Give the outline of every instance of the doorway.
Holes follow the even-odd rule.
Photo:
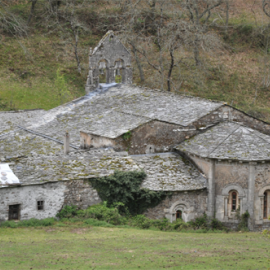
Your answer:
[[[176,220],[181,219],[182,219],[182,211],[181,210],[177,210],[176,213]]]
[[[9,205],[9,220],[19,220],[20,214],[20,204],[15,204],[17,205]]]

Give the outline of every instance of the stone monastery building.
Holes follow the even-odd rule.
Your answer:
[[[248,115],[224,103],[139,87],[132,85],[131,55],[112,31],[109,31],[94,50],[90,51],[89,72],[86,85],[86,96],[48,111],[40,110],[9,112],[0,112],[0,220],[54,217],[63,206],[72,204],[85,208],[101,201],[97,193],[85,179],[107,176],[118,170],[129,171],[142,169],[148,174],[141,187],[156,191],[164,190],[174,194],[169,196],[156,207],[148,209],[145,215],[151,218],[168,218],[171,222],[180,217],[185,221],[189,221],[205,213],[218,219],[231,228],[236,227],[239,221],[236,216],[237,209],[241,214],[248,211],[250,215],[249,227],[252,231],[270,227],[270,140],[270,124]],[[105,74],[107,84],[99,84],[100,74]],[[115,76],[122,75],[122,83],[114,84]]]

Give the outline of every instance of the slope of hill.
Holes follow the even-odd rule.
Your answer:
[[[81,73],[78,72],[77,64],[74,54],[75,42],[69,17],[62,16],[56,23],[45,8],[47,1],[39,0],[35,7],[35,11],[29,25],[25,27],[27,35],[19,36],[10,30],[2,27],[0,43],[0,110],[29,109],[40,108],[49,109],[67,101],[78,97],[84,94],[84,87],[88,70],[88,57],[89,47],[94,47],[102,36],[109,29],[120,30],[115,26],[116,18],[124,12],[118,1],[107,0],[87,1],[84,7],[80,6],[75,11],[79,18],[81,27],[78,33],[79,40],[77,48],[81,66]],[[228,28],[225,27],[224,6],[214,12],[214,17],[218,18],[219,24],[210,25],[211,31],[219,37],[221,45],[215,49],[200,48],[201,66],[195,66],[193,58],[193,51],[187,47],[175,49],[175,56],[179,61],[171,76],[173,83],[172,91],[226,102],[256,117],[270,122],[270,61],[268,44],[269,36],[268,26],[270,19],[263,13],[261,0],[230,1]],[[160,53],[157,48],[149,44],[149,37],[145,36],[141,46],[147,53],[147,58],[137,52],[137,55],[143,70],[145,78],[144,82],[140,81],[139,70],[134,57],[133,62],[135,83],[155,88],[162,88],[160,80],[160,69],[155,69],[147,62],[154,62]],[[14,14],[24,22],[28,19],[31,8],[30,1],[22,0],[13,0],[0,7],[3,23],[3,14]],[[169,55],[166,51],[162,51],[164,62],[164,74],[168,74],[170,60]],[[62,4],[59,8],[64,15],[66,5]],[[85,1],[76,1],[81,4]],[[166,90],[166,82],[163,89]],[[124,38],[124,43],[128,39]]]

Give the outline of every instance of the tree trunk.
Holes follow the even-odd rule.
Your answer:
[[[35,6],[38,0],[31,0],[31,4],[32,2],[31,6],[31,10],[27,21],[27,25],[29,25],[31,21],[33,14],[34,14]]]
[[[226,0],[226,15],[225,30],[226,34],[228,30],[229,16],[229,0]]]
[[[79,73],[81,74],[81,68],[80,61],[78,53],[78,42],[79,38],[78,34],[78,30],[74,29],[73,30],[75,40],[74,51],[74,52],[77,64],[77,68]]]
[[[143,82],[144,82],[145,79],[144,76],[143,70],[141,65],[140,60],[138,56],[136,48],[133,42],[130,42],[130,44],[132,47],[132,51],[135,57],[136,63],[138,67],[140,75],[140,81]]]
[[[168,74],[167,83],[168,87],[168,91],[171,91],[171,76],[174,66],[174,58],[173,51],[174,53],[173,49],[170,49],[170,52],[171,62]]]
[[[199,66],[200,65],[199,54],[199,39],[197,35],[195,35],[194,46],[194,61],[195,59],[196,66]]]

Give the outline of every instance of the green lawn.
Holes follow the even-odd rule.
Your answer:
[[[75,226],[71,227],[21,228],[14,229],[6,228],[0,228],[0,269],[108,269],[223,269],[270,269],[269,252],[269,240],[265,238],[259,233],[181,233],[121,228],[82,227]]]

